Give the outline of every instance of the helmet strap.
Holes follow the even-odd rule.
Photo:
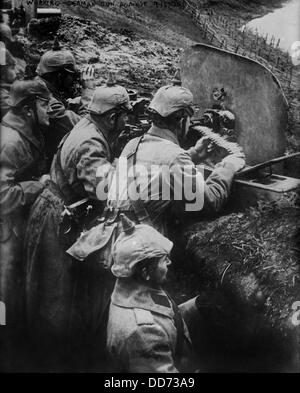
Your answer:
[[[117,112],[113,113],[115,114],[114,119],[113,131],[116,130],[119,118],[119,113]]]
[[[187,119],[185,116],[182,120],[181,125],[181,135],[182,139],[184,139],[186,135],[186,131]]]
[[[113,152],[115,149],[115,148],[118,138],[120,134],[123,130],[122,130],[118,132],[114,131],[117,129],[119,117],[121,114],[121,112],[117,112],[119,111],[113,113],[115,114],[114,118],[114,122],[111,131],[109,134],[108,139],[109,137],[109,143]]]
[[[40,131],[39,133],[40,127],[40,120],[38,114],[37,105],[37,101],[35,98],[33,102],[32,108],[34,115],[34,122],[33,129],[34,133],[36,136],[40,135]]]
[[[111,140],[111,143],[114,145],[115,144],[117,139],[119,136],[120,132],[116,133],[115,131],[117,128],[119,118],[120,114],[120,112],[115,112],[113,128],[112,130],[114,134],[114,136]]]
[[[37,108],[37,103],[35,99],[33,102],[32,109],[34,114],[34,118],[33,129],[34,135],[37,135],[37,131],[39,128],[39,120]]]
[[[7,83],[7,69],[8,69],[7,65],[2,65],[0,66],[1,72],[1,80],[5,83]]]

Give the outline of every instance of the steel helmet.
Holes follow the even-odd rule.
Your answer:
[[[96,114],[101,115],[112,109],[117,108],[122,109],[129,112],[132,108],[127,90],[123,86],[116,85],[114,77],[110,72],[108,80],[105,86],[101,86],[96,88],[89,105],[88,110],[92,113]]]
[[[37,97],[38,96],[45,99],[49,99],[51,94],[46,85],[40,78],[36,78],[32,80],[15,81],[12,85],[10,92],[10,106],[15,107],[19,106],[23,101],[28,99]]]
[[[163,86],[157,91],[148,108],[149,112],[154,112],[158,114],[162,117],[167,117],[177,111],[181,109],[185,109],[191,116],[193,113],[192,107],[193,101],[193,96],[191,92],[187,89],[178,84]]]
[[[16,64],[16,62],[14,58],[11,54],[5,47],[4,45],[2,46],[0,46],[0,65],[3,66],[15,66]]]
[[[172,242],[162,235],[155,229],[149,225],[141,224],[136,225],[125,216],[121,215],[123,230],[117,239],[114,245],[112,254],[114,263],[111,269],[114,276],[119,277],[130,277],[133,273],[133,268],[140,262],[147,259],[169,255],[173,246]]]
[[[45,74],[61,70],[65,70],[71,73],[76,73],[76,63],[75,59],[73,55],[70,51],[61,49],[57,40],[57,38],[54,42],[52,50],[46,52],[42,56],[36,70],[37,74],[41,76]]]
[[[2,22],[1,24],[0,22],[0,36],[1,40],[5,39],[11,41],[12,39],[12,32],[10,28],[7,24]]]

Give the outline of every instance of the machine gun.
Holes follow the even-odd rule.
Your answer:
[[[132,139],[138,137],[142,135],[148,131],[151,125],[149,118],[146,112],[148,105],[150,101],[148,97],[137,97],[137,92],[132,90],[128,91],[132,107],[132,111],[128,117],[128,122],[123,130],[119,136],[114,149],[117,158],[121,153],[126,144]]]
[[[234,153],[237,148],[242,148],[246,158],[246,168],[235,177],[230,202],[231,207],[235,210],[241,210],[256,204],[258,200],[271,201],[279,199],[286,193],[297,190],[300,185],[300,179],[287,176],[285,161],[292,160],[295,165],[299,165],[299,153],[293,154],[289,156],[285,155],[286,149],[286,135],[288,104],[279,82],[274,74],[259,62],[215,47],[203,44],[197,44],[185,50],[180,61],[182,85],[189,88],[193,94],[196,108],[194,121],[189,132],[189,146],[194,145],[197,139],[203,136],[208,136],[211,140],[211,144],[208,158],[205,163],[204,177],[208,175],[216,163],[220,161],[225,155]]]
[[[236,154],[243,151],[241,146],[236,141],[234,125],[234,115],[229,111],[211,109],[213,110],[206,110],[201,118],[192,120],[192,123],[187,135],[187,139],[186,146],[187,148],[194,145],[199,138],[204,137],[208,137],[211,142],[207,147],[208,156],[204,163],[211,167],[222,160],[227,154]],[[230,117],[230,123],[230,128],[224,126],[223,118],[226,118]],[[229,123],[227,119],[225,124]]]
[[[238,209],[247,205],[254,205],[259,199],[272,200],[276,200],[284,193],[300,188],[300,180],[295,178],[281,175],[282,165],[285,161],[296,159],[300,156],[300,152],[292,154],[280,156],[252,166],[248,165],[245,168],[235,175],[233,189],[233,195],[231,198],[231,208]],[[199,120],[193,120],[188,135],[188,142],[189,146],[194,145],[198,139],[204,136],[209,138],[211,141],[207,151],[208,155],[204,162],[204,176],[207,177],[212,171],[216,163],[220,162],[227,154],[235,154],[243,151],[243,149],[238,143],[233,141],[235,139],[234,132],[225,133],[219,128],[214,127],[213,122],[209,123],[211,127],[203,126],[203,119],[205,116]]]

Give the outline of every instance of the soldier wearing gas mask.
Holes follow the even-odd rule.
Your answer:
[[[50,125],[47,129],[46,136],[47,153],[50,165],[59,143],[63,136],[69,132],[87,111],[87,105],[94,89],[94,68],[90,66],[83,70],[82,74],[78,71],[75,59],[72,53],[67,50],[61,49],[57,40],[54,41],[53,49],[43,54],[37,67],[36,71],[39,77],[44,80],[48,88],[52,93],[56,100],[51,106],[50,119]],[[76,83],[81,79],[82,88],[81,97],[73,98]]]

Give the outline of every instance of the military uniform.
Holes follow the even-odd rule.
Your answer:
[[[196,166],[194,162],[198,162],[198,154],[194,147],[186,151],[180,147],[179,140],[174,132],[166,128],[161,128],[153,125],[143,137],[134,139],[128,142],[121,154],[107,198],[107,213],[110,221],[119,222],[118,214],[123,212],[135,222],[144,222],[153,226],[161,233],[167,234],[167,223],[174,217],[183,219],[189,215],[218,212],[226,201],[229,195],[233,177],[238,167],[233,164],[236,160],[243,166],[244,160],[237,157],[231,157],[227,161],[223,160],[205,181],[202,173]],[[189,110],[192,103],[192,95],[187,89],[176,86],[164,86],[157,92],[149,107],[156,108],[163,116],[167,116],[178,110],[185,109]],[[80,238],[68,251],[74,257],[83,260],[97,248],[93,236],[96,228]]]
[[[228,198],[233,177],[236,171],[235,167],[229,162],[222,162],[212,173],[205,182],[202,174],[195,165],[199,160],[199,153],[195,147],[185,150],[180,147],[179,137],[183,138],[187,130],[183,125],[188,124],[188,120],[193,113],[192,105],[193,97],[190,91],[182,86],[175,80],[173,85],[163,86],[158,90],[149,106],[149,111],[155,119],[159,118],[161,122],[155,121],[150,129],[142,138],[130,141],[125,147],[121,155],[126,159],[129,167],[128,173],[133,172],[135,176],[128,177],[128,183],[123,182],[121,186],[117,182],[113,182],[108,198],[108,206],[112,209],[126,212],[138,221],[146,220],[162,233],[166,233],[166,224],[170,216],[186,216],[190,211],[194,216],[196,212],[205,211],[218,212]],[[137,208],[129,191],[135,189],[139,190],[139,197],[142,203]],[[181,120],[181,125],[178,121],[175,129],[170,117],[176,114]],[[122,167],[118,166],[116,173],[116,179],[127,174],[120,175]],[[164,124],[174,129],[158,127],[154,124]],[[125,165],[120,159],[120,165]]]
[[[50,174],[51,180],[48,186],[38,198],[32,208],[27,227],[26,234],[27,286],[26,284],[28,318],[30,331],[34,333],[33,337],[47,344],[47,336],[59,341],[64,349],[69,329],[73,286],[75,278],[73,269],[72,260],[65,252],[68,245],[69,235],[64,236],[61,232],[61,216],[64,206],[81,199],[85,197],[96,198],[96,188],[99,181],[104,181],[110,169],[113,170],[112,161],[113,157],[109,146],[103,134],[95,125],[90,118],[82,118],[67,137],[62,142],[57,154],[54,158]],[[97,177],[97,169],[104,165],[108,170],[101,176]],[[45,339],[39,338],[39,332],[45,333]],[[48,350],[51,350],[51,340],[48,344]],[[85,297],[84,292],[80,296]],[[97,207],[101,208],[100,202]]]
[[[219,210],[228,198],[232,181],[235,171],[229,163],[214,170],[205,182],[204,182],[202,173],[198,170],[192,160],[192,153],[181,148],[175,135],[169,130],[152,126],[142,139],[139,144],[135,153],[135,166],[143,165],[148,171],[142,178],[137,174],[136,180],[128,178],[128,188],[132,187],[129,181],[136,182],[146,210],[152,224],[158,230],[163,233],[166,233],[166,223],[170,214],[182,213],[185,209],[184,204],[192,203],[185,198],[186,193],[185,186],[193,187],[203,193],[203,204],[200,210],[206,210],[215,212]],[[140,220],[136,215],[131,200],[126,197],[126,189],[121,187],[116,190],[112,187],[108,196],[108,205],[125,212],[138,221]],[[131,155],[133,150],[133,146],[137,144],[135,139],[127,143],[120,157],[127,157]],[[170,191],[170,198],[164,200],[161,189],[165,186],[169,187]],[[175,201],[175,187],[179,184],[182,201]],[[180,169],[185,168],[185,176],[190,180],[179,183],[176,179],[181,179]],[[154,191],[157,190],[154,198],[147,194],[148,191],[154,183]],[[152,176],[148,176],[151,172],[151,165],[156,166],[157,170]],[[118,177],[119,167],[117,167],[116,174],[116,178]],[[160,181],[163,185],[163,187],[157,188]],[[174,182],[170,181],[173,176]]]
[[[176,328],[175,317],[174,307],[170,298],[162,289],[154,289],[138,283],[134,280],[122,280],[118,279],[112,295],[107,330],[107,348],[112,360],[112,372],[139,373],[173,373],[194,371],[191,362],[191,343],[187,327],[182,319],[183,330],[179,332]],[[182,340],[182,347],[179,352],[177,344],[178,340]]]
[[[82,117],[86,112],[82,107],[81,113],[76,113],[68,108],[68,104],[61,95],[51,84],[44,80],[48,88],[54,96],[55,100],[51,103],[49,112],[50,118],[50,125],[45,130],[46,146],[46,151],[49,163],[51,163],[53,157],[61,140],[67,133],[71,131],[74,126],[79,122]]]
[[[105,218],[110,224],[115,221],[119,229],[123,213],[137,223],[136,227],[143,232],[143,223],[149,229],[136,240],[134,232],[127,236],[128,240],[119,253],[119,262],[115,262],[111,269],[114,275],[121,278],[116,285],[111,303],[107,333],[107,348],[119,371],[144,372],[178,372],[175,362],[176,355],[174,347],[176,333],[179,329],[174,329],[175,314],[170,307],[160,308],[159,303],[153,304],[152,289],[139,287],[140,283],[126,281],[131,274],[132,265],[141,261],[169,253],[168,240],[159,233],[165,233],[167,215],[172,209],[175,214],[184,210],[189,211],[188,206],[181,205],[193,202],[187,192],[194,189],[194,194],[199,197],[199,206],[192,212],[206,210],[218,211],[227,199],[234,174],[237,170],[230,160],[222,162],[212,173],[205,182],[202,174],[194,164],[200,154],[195,147],[187,151],[181,148],[175,131],[154,126],[143,137],[134,139],[126,145],[119,160],[115,175],[110,187]],[[174,112],[186,110],[191,115],[192,95],[188,90],[177,86],[168,86],[160,89],[150,105],[155,107],[161,116],[168,116]],[[72,256],[85,261],[99,246],[99,235],[103,224],[101,223],[79,238],[68,251]],[[124,237],[120,233],[113,247],[117,250]],[[166,295],[160,294],[167,304]],[[109,246],[101,245],[102,251]],[[241,158],[241,166],[245,162]],[[140,321],[138,315],[142,316]]]
[[[24,231],[29,209],[31,205],[42,191],[44,187],[37,179],[45,173],[46,163],[44,152],[44,142],[41,135],[37,135],[22,119],[9,111],[2,120],[1,128],[0,183],[1,224],[0,265],[0,300],[5,303],[7,312],[6,330],[13,337],[12,341],[16,346],[19,332],[24,335],[24,280],[23,252],[22,248]],[[6,338],[6,343],[10,342]],[[17,336],[13,336],[16,332]]]
[[[68,353],[79,358],[73,360],[87,366],[86,358],[94,348],[87,349],[81,342],[88,342],[93,348],[96,344],[90,337],[97,331],[113,287],[112,275],[93,261],[83,264],[73,263],[71,257],[64,252],[83,228],[85,213],[77,219],[78,226],[76,231],[63,229],[62,218],[64,207],[85,198],[94,205],[97,216],[102,213],[103,203],[96,198],[97,185],[107,182],[114,169],[113,163],[114,157],[110,146],[105,136],[109,130],[100,130],[101,122],[98,117],[88,115],[79,121],[69,134],[64,137],[53,160],[50,173],[51,180],[48,186],[37,200],[32,209],[26,232],[26,249],[28,317],[30,330],[39,343],[47,346],[44,353],[48,356],[58,344],[62,351],[55,356],[57,366],[60,361],[64,362],[64,355]],[[119,104],[129,105],[129,97],[125,89],[119,86],[104,86],[96,89],[90,103],[89,111],[97,115],[102,115],[109,111],[117,110]],[[82,348],[87,350],[82,354]],[[76,224],[76,219],[71,222]],[[38,337],[39,331],[42,336]]]
[[[98,128],[89,115],[86,115],[74,128],[61,145],[60,152],[53,161],[50,173],[52,180],[63,195],[66,202],[73,202],[87,196],[96,199],[96,190],[99,182],[105,180],[110,171],[114,171],[113,161],[114,157],[110,147],[102,131]],[[66,182],[70,188],[65,187]],[[62,171],[64,175],[62,178]]]
[[[11,85],[7,83],[1,83],[0,86],[0,107],[1,121],[4,116],[9,110],[10,108],[9,103],[10,87]]]
[[[190,337],[182,315],[174,302],[161,287],[167,273],[167,267],[170,263],[169,256],[174,244],[151,226],[143,224],[134,224],[126,215],[120,214],[122,231],[115,242],[112,250],[113,264],[111,270],[113,275],[117,277],[116,284],[111,299],[107,329],[107,348],[112,364],[112,371],[119,372],[158,373],[172,373],[192,371],[192,358]],[[147,265],[152,263],[152,273],[147,269]],[[143,263],[143,269],[138,270],[139,263]]]
[[[16,64],[16,60],[6,48],[2,47],[0,50],[0,62],[1,70],[0,93],[0,109],[1,121],[4,116],[10,109],[9,101],[11,84],[16,77],[13,70],[13,75],[7,76],[7,70],[9,67],[15,70]]]

